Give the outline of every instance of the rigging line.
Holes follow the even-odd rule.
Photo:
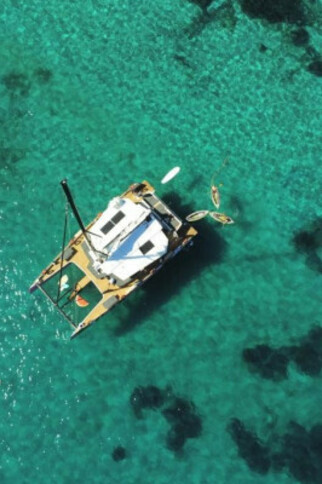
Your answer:
[[[61,306],[60,307],[61,311],[62,310],[68,305],[73,303],[74,302],[74,298],[72,299],[67,299],[65,303]]]
[[[211,186],[215,185],[214,184],[214,181],[215,177],[219,175],[225,166],[226,165],[229,163],[229,156],[226,156],[224,160],[220,166],[213,174],[211,181]]]
[[[93,235],[99,238],[103,238],[103,237],[96,233],[90,231],[86,229],[86,233],[90,233],[88,234]]]
[[[60,267],[59,274],[59,278],[58,285],[56,302],[58,302],[61,290],[61,284],[60,284],[62,276],[63,266],[63,262],[65,247],[67,229],[68,221],[68,204],[66,201],[65,210],[65,215],[64,226],[63,239],[61,255]]]
[[[72,321],[70,317],[66,314],[64,312],[54,300],[44,288],[44,287],[40,285],[39,288],[42,292],[54,305],[57,309],[62,315],[70,324],[76,328],[76,324]]]
[[[67,294],[72,292],[74,290],[73,287],[70,287],[68,290],[60,294],[59,298],[57,299],[57,303],[63,299]]]

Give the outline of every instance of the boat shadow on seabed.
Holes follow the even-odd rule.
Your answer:
[[[149,281],[140,288],[138,296],[130,298],[127,302],[127,312],[126,316],[121,315],[117,316],[120,322],[113,332],[117,336],[121,336],[132,330],[137,326],[142,323],[171,297],[181,291],[184,286],[197,277],[202,271],[211,266],[222,262],[227,248],[227,243],[220,233],[221,226],[219,230],[217,225],[209,221],[201,220],[197,225],[198,234],[192,247],[182,251],[177,258],[166,265]],[[186,215],[192,212],[196,208],[191,205],[183,203],[181,198],[177,194],[169,193],[162,196],[166,204],[184,219]]]

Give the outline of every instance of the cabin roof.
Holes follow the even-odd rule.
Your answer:
[[[102,252],[106,251],[110,252],[114,242],[118,243],[119,239],[124,238],[146,219],[152,210],[140,204],[137,204],[130,200],[119,197],[115,197],[108,205],[106,209],[101,215],[95,224],[91,228],[91,241],[94,248],[98,251]]]
[[[124,281],[141,271],[151,263],[159,259],[167,252],[168,244],[168,239],[163,230],[161,223],[155,217],[151,216],[150,218],[142,223],[131,232],[128,236],[108,258],[108,259],[99,266],[103,273],[116,279]]]

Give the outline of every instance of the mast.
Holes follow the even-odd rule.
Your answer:
[[[90,247],[94,250],[94,249],[88,237],[86,229],[83,223],[77,208],[74,201],[70,190],[68,186],[67,181],[68,180],[64,179],[60,182],[65,194],[73,212],[76,219],[85,238]]]

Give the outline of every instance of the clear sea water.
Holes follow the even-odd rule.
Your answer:
[[[243,14],[238,2],[219,10],[210,22],[200,21],[200,8],[183,0],[136,2],[132,0],[37,1],[3,0],[0,6],[0,196],[1,240],[0,483],[5,483],[236,484],[292,484],[300,481],[289,470],[272,468],[261,474],[250,468],[228,429],[231,421],[237,419],[266,445],[282,442],[292,420],[307,430],[322,422],[321,371],[307,375],[291,360],[286,376],[276,381],[251,370],[243,358],[243,350],[261,345],[291,348],[299,344],[312,328],[321,326],[322,255],[320,227],[322,178],[321,79],[306,70],[310,58],[304,47],[294,46],[291,40],[292,25],[266,23]],[[222,210],[235,218],[236,224],[224,228],[208,220],[195,224],[200,233],[191,251],[180,255],[126,302],[78,338],[70,342],[70,327],[40,294],[29,295],[28,286],[61,249],[65,200],[59,182],[66,176],[85,223],[89,222],[109,201],[135,181],[149,180],[183,217],[190,211],[211,208],[209,189],[211,178],[227,156],[230,160],[216,179],[221,186]],[[143,419],[136,419],[129,401],[135,387],[152,385],[192,402],[203,423],[201,436],[187,440],[181,453],[172,452],[166,445],[169,424],[160,410],[143,410]],[[322,54],[321,22],[318,18],[307,26],[311,46]],[[305,231],[316,239],[306,252],[294,244],[295,234]],[[182,172],[166,186],[159,183],[164,174],[178,164]],[[122,445],[126,450],[126,459],[116,462],[112,459],[113,448]],[[210,9],[212,13],[224,2],[214,2]]]

